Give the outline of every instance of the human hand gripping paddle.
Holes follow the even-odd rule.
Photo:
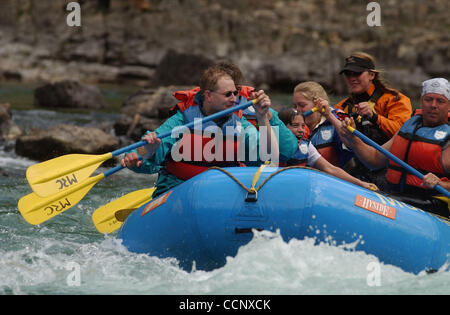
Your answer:
[[[347,127],[348,130],[362,140],[362,141],[378,150],[379,151],[393,161],[401,166],[409,172],[420,179],[423,179],[424,175],[396,156],[391,153],[363,134],[354,128],[350,124]],[[441,186],[437,184],[434,188],[439,192],[448,198],[450,198],[450,192],[449,192]]]
[[[315,112],[319,111],[319,108],[317,107],[313,107],[313,108],[303,113],[304,118],[309,116]],[[356,118],[357,121],[360,122],[362,121],[362,118],[359,114]],[[323,114],[325,113],[325,109],[322,109],[321,113]]]
[[[35,192],[22,197],[19,201],[18,206],[20,212],[27,222],[31,224],[39,224],[67,210],[79,202],[95,184],[102,179],[111,175],[123,169],[122,165],[117,166],[110,170],[92,177],[89,177],[103,162],[113,157],[147,144],[148,143],[143,140],[121,149],[102,155],[93,155],[73,154],[67,155],[34,165],[28,168],[27,173],[27,179],[31,187]],[[210,121],[250,106],[256,104],[257,100],[253,100],[216,113],[203,118],[202,123]],[[175,128],[174,130],[158,135],[159,140],[169,136],[177,129],[191,128],[198,122],[196,121]]]

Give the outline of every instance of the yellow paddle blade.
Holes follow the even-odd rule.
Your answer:
[[[148,202],[152,199],[152,195],[156,188],[152,187],[153,188],[144,189],[132,192],[103,206],[99,208],[94,212],[92,216],[92,220],[97,230],[101,233],[110,233],[118,229],[123,224],[115,216],[116,212],[126,209],[135,209]]]
[[[42,197],[47,197],[66,190],[88,178],[102,163],[112,157],[111,153],[101,155],[71,154],[62,156],[40,163],[30,166],[26,172],[26,177],[31,187],[36,194]]]
[[[35,225],[42,223],[67,210],[78,203],[89,191],[96,183],[105,177],[103,173],[89,178],[77,185],[71,187],[71,188],[48,197],[41,197],[33,193],[27,195],[21,198],[18,203],[18,208],[21,214],[28,223]]]

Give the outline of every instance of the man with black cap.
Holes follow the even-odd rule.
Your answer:
[[[450,83],[445,78],[434,78],[423,82],[420,102],[421,106],[421,114],[411,117],[389,141],[381,146],[425,175],[422,180],[408,172],[397,164],[391,161],[383,154],[371,146],[366,144],[347,130],[347,126],[350,121],[346,118],[342,124],[340,130],[341,138],[347,146],[352,148],[359,159],[370,168],[375,169],[388,166],[386,179],[390,186],[390,193],[394,194],[395,198],[416,206],[449,218],[449,209],[447,203],[432,197],[439,194],[432,189],[438,184],[450,192],[450,183],[448,179],[450,175],[450,127],[448,118],[450,107]]]

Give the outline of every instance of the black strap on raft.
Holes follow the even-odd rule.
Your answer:
[[[257,193],[270,179],[284,171],[297,168],[308,169],[320,172],[322,172],[316,169],[303,166],[291,166],[282,168],[269,175],[257,188],[253,187],[257,184],[257,178],[255,181],[255,177],[258,175],[258,171],[255,175],[252,187],[248,188],[233,175],[225,169],[218,167],[213,166],[208,169],[213,169],[218,170],[226,174],[240,186],[247,191],[245,202],[257,202]],[[259,172],[262,167],[268,164],[261,166],[258,170]]]

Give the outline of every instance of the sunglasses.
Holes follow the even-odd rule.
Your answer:
[[[222,93],[217,92],[213,91],[210,92],[215,93],[216,93],[224,96],[228,98],[229,97],[232,95],[237,96],[239,93],[239,91],[237,90],[233,91],[229,91]]]
[[[364,72],[356,72],[347,70],[342,73],[347,77],[358,77]]]

